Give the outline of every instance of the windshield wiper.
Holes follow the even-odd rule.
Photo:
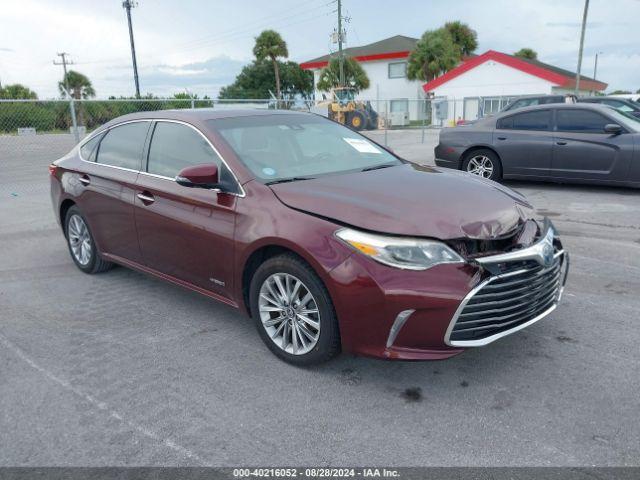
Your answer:
[[[267,185],[272,185],[276,184],[283,183],[298,181],[313,179],[315,177],[289,177],[291,178],[286,178],[275,180],[268,182],[264,183]]]
[[[375,170],[380,169],[391,167],[398,165],[395,163],[393,164],[384,164],[368,167],[365,168],[360,171],[363,172]]]

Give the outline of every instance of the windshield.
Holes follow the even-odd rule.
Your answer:
[[[212,120],[208,122],[215,130],[219,132],[241,160],[258,179],[266,183],[290,179],[311,178],[321,175],[374,168],[389,165],[397,165],[403,163],[394,156],[357,133],[343,126],[316,115],[286,114],[275,114],[238,117]]]

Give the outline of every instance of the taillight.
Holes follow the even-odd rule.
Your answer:
[[[56,176],[57,168],[58,168],[57,165],[54,164],[50,164],[48,168],[51,176]]]

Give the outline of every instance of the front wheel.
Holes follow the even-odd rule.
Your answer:
[[[349,126],[353,129],[359,131],[363,129],[367,123],[366,117],[363,112],[355,110],[348,117],[347,121]]]
[[[500,161],[498,157],[493,151],[486,149],[482,149],[473,151],[467,154],[463,162],[462,168],[469,173],[488,179],[496,181],[500,181],[502,174],[502,170]]]
[[[326,288],[320,279],[310,266],[293,254],[286,254],[268,259],[258,268],[253,277],[250,288],[251,311],[261,337],[269,349],[280,358],[295,365],[310,365],[327,361],[340,351],[340,341],[338,324],[332,301]]]

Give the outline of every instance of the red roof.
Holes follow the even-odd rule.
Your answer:
[[[562,87],[569,88],[575,88],[575,73],[562,69],[534,60],[528,60],[491,50],[479,55],[465,61],[455,68],[432,80],[423,85],[423,89],[427,92],[431,91],[457,77],[490,60],[494,61],[548,81]],[[580,88],[586,90],[603,90],[607,88],[607,84],[581,75],[580,80]]]

